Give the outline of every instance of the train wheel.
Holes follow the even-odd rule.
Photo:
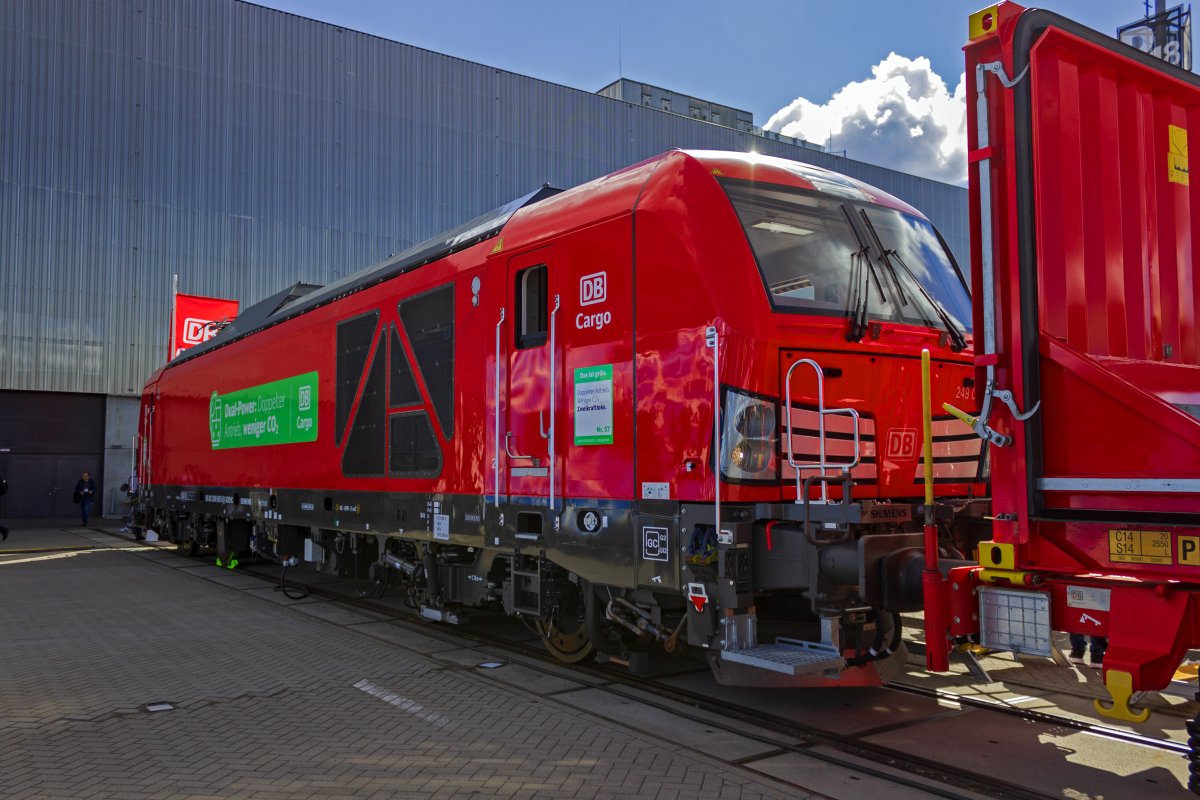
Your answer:
[[[564,663],[578,663],[591,655],[594,649],[585,631],[582,620],[578,621],[575,628],[566,631],[559,625],[548,626],[544,621],[538,620],[537,625],[544,647],[558,660]]]
[[[544,647],[558,660],[565,663],[577,663],[592,655],[594,648],[588,636],[585,620],[586,610],[583,595],[583,591],[590,592],[590,587],[585,584],[582,590],[578,585],[564,582],[566,586],[570,586],[574,590],[561,594],[549,620],[539,620],[536,625]]]
[[[175,544],[178,552],[189,557],[194,556],[198,549],[196,540],[186,526],[172,516],[167,518],[165,525],[167,538]]]

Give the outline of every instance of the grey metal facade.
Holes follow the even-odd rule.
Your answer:
[[[133,395],[166,357],[171,275],[179,273],[181,292],[237,298],[246,305],[297,281],[325,284],[541,185],[569,187],[673,147],[752,150],[822,165],[867,181],[912,203],[933,218],[961,260],[967,251],[967,200],[963,189],[682,116],[508,72],[235,0],[3,0],[0,11],[0,389]]]

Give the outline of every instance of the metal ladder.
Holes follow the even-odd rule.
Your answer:
[[[821,504],[829,505],[828,483],[842,484],[842,506],[851,505],[853,483],[850,472],[861,462],[860,416],[857,410],[850,408],[826,408],[824,401],[824,370],[815,360],[805,358],[793,362],[786,373],[784,410],[788,463],[795,470],[796,488],[796,504],[804,506],[804,524],[805,534],[813,544],[819,543],[811,533],[812,521],[810,493],[811,483],[819,482],[821,487]],[[816,374],[818,395],[818,433],[819,461],[812,463],[797,463],[794,452],[792,426],[792,402],[791,383],[793,371],[802,364],[811,367]],[[827,456],[827,435],[825,421],[827,415],[849,416],[853,421],[853,458],[849,463],[831,462]],[[824,526],[843,534],[848,529],[836,523],[824,522]],[[804,478],[801,473],[806,470],[819,470],[817,474]],[[830,470],[837,470],[833,475]]]
[[[540,619],[542,615],[542,558],[535,556],[524,556],[515,552],[511,570],[513,605],[514,613]]]
[[[796,472],[797,503],[802,503],[801,488],[801,470],[820,469],[820,476],[827,476],[830,469],[837,469],[846,474],[859,464],[861,459],[860,416],[856,409],[850,408],[826,408],[824,402],[824,371],[814,359],[799,359],[789,367],[785,380],[785,422],[787,442],[788,463]],[[794,370],[802,364],[810,366],[816,374],[818,392],[819,462],[799,464],[795,459],[792,437],[792,420],[791,381]],[[854,452],[852,461],[847,464],[829,462],[826,453],[826,434],[825,419],[826,415],[841,415],[851,417],[853,421],[854,443]],[[822,480],[822,502],[828,502],[827,481]]]

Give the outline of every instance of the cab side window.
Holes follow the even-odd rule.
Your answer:
[[[547,312],[548,308],[547,267],[543,264],[522,270],[516,274],[515,296],[516,300],[516,348],[525,349],[540,346],[546,342],[548,329]]]

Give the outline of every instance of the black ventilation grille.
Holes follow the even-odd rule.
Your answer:
[[[394,414],[389,419],[390,456],[389,461],[389,472],[391,476],[432,477],[441,473],[442,455],[426,413],[422,412],[405,412]]]
[[[385,439],[386,399],[385,395],[386,355],[382,338],[377,349],[347,441],[343,454],[342,475],[364,477],[383,476],[385,465]]]
[[[369,353],[379,313],[376,311],[339,323],[337,327],[336,359],[335,442],[340,446]]]
[[[401,302],[398,307],[401,320],[431,399],[444,435],[448,439],[453,437],[454,361],[454,288],[452,284]]]
[[[404,349],[396,328],[391,327],[391,367],[390,406],[420,405],[423,401],[415,382],[407,354]]]

